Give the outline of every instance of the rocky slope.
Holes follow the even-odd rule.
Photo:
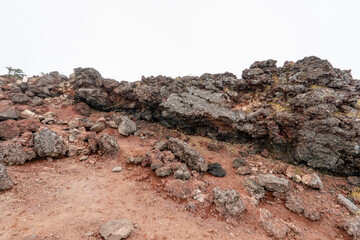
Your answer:
[[[83,164],[95,167],[89,171],[97,178],[91,183],[102,182],[107,173],[101,171],[111,162],[114,166],[113,172],[120,172],[133,189],[137,182],[144,182],[143,188],[152,188],[165,199],[169,197],[191,213],[203,219],[219,219],[218,226],[224,219],[231,226],[241,226],[235,231],[238,237],[250,228],[254,239],[312,239],[320,233],[320,239],[348,238],[345,233],[357,239],[360,234],[360,223],[358,217],[350,217],[358,214],[359,189],[354,186],[360,186],[360,170],[358,161],[360,157],[360,124],[358,120],[360,81],[353,79],[349,71],[334,68],[328,61],[313,57],[307,57],[296,62],[287,62],[281,67],[277,67],[274,60],[256,62],[243,71],[241,79],[230,73],[172,78],[162,76],[142,78],[139,82],[120,82],[104,78],[93,68],[77,68],[69,78],[56,72],[30,78],[26,83],[6,76],[0,76],[0,191],[0,202],[11,207],[9,212],[4,208],[2,212],[10,214],[16,210],[28,212],[27,207],[15,203],[20,190],[25,194],[30,205],[42,199],[30,199],[36,192],[22,184],[27,177],[16,172],[23,167],[29,166],[36,175],[39,170],[36,159],[46,159],[49,166],[57,166],[59,172],[67,172],[67,178],[78,181],[77,174],[87,177]],[[126,223],[129,238],[138,239],[168,239],[146,237],[150,230],[133,228],[129,221],[113,220],[104,225],[100,233],[88,234],[87,238],[100,239],[101,235],[106,239],[118,230],[115,223]],[[9,229],[16,224],[18,216],[9,217],[9,225],[0,228],[0,235],[8,239],[23,239],[28,231],[18,229],[16,234]],[[56,234],[50,238],[46,231],[39,233],[47,239],[81,239],[79,235],[68,233],[61,237]],[[220,231],[206,237],[231,239],[236,235]],[[330,173],[343,176],[353,175],[347,180],[321,173]],[[162,228],[164,236],[169,234],[175,238],[182,237]],[[67,170],[67,163],[79,170],[73,174]],[[192,237],[199,240],[203,237],[194,233]],[[137,194],[149,197],[138,188]],[[104,216],[94,216],[98,223]],[[53,207],[62,206],[56,199]],[[143,224],[154,224],[137,218]],[[109,192],[101,191],[101,195],[108,196]],[[64,191],[60,198],[68,199]],[[93,197],[92,192],[88,192],[86,197]],[[209,222],[205,230],[214,224]],[[139,205],[140,210],[148,206]],[[131,219],[125,211],[121,213]],[[97,167],[101,173],[95,174]],[[48,196],[43,191],[40,196]],[[40,214],[50,214],[46,211]]]

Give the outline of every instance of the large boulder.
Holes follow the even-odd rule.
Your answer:
[[[223,190],[218,187],[217,187],[213,189],[213,194],[214,202],[219,213],[226,217],[236,217],[246,210],[246,206],[245,204],[240,197],[240,195],[236,190],[232,190],[228,189]]]
[[[5,142],[0,144],[0,164],[10,165],[17,164],[23,164],[27,161],[29,161],[35,158],[36,156],[35,152],[31,149],[27,149],[23,147],[20,143],[11,143]]]
[[[0,191],[7,190],[12,188],[14,184],[13,182],[7,173],[5,166],[0,163]]]
[[[41,157],[51,157],[55,158],[65,156],[66,152],[67,152],[67,148],[61,136],[60,136],[55,132],[47,128],[43,128],[42,130],[38,132],[33,135],[34,143],[34,149],[38,156]]]
[[[190,169],[195,170],[201,172],[206,172],[208,169],[208,165],[205,159],[188,144],[185,142],[179,139],[175,138],[170,138],[168,142],[167,143],[167,147],[170,151],[174,153],[174,155],[184,162]]]

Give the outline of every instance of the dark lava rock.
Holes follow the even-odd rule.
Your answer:
[[[226,172],[221,166],[219,163],[211,163],[213,164],[208,164],[208,170],[209,174],[213,175],[211,176],[220,177],[224,177],[226,176]]]

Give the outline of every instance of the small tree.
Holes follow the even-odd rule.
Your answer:
[[[15,77],[17,79],[22,79],[26,74],[20,69],[15,69],[11,67],[6,67],[8,71],[8,76],[13,77]]]

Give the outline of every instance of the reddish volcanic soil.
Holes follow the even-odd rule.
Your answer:
[[[44,160],[30,162],[20,166],[10,166],[6,169],[16,184],[14,188],[0,194],[0,239],[67,239],[101,239],[97,229],[108,220],[125,218],[131,220],[136,227],[128,239],[243,239],[272,239],[259,224],[259,210],[250,203],[250,196],[241,182],[245,177],[236,175],[231,162],[238,154],[239,145],[224,144],[222,148],[216,152],[208,150],[207,144],[211,140],[201,137],[190,137],[189,143],[209,162],[219,162],[227,172],[227,177],[217,178],[208,174],[196,177],[208,185],[210,190],[218,186],[239,191],[248,208],[241,216],[238,222],[228,222],[220,218],[212,203],[199,203],[190,199],[198,205],[194,212],[186,210],[187,200],[179,200],[170,196],[164,189],[165,183],[174,177],[158,178],[148,167],[130,165],[126,163],[127,156],[141,155],[150,151],[155,140],[132,136],[127,138],[119,136],[116,129],[108,129],[104,130],[116,138],[121,148],[120,154],[115,159],[92,155],[85,161],[81,162],[78,157],[55,160],[51,162]],[[290,235],[286,239],[350,239],[345,232],[337,228],[339,217],[349,214],[336,204],[334,188],[339,194],[341,186],[347,185],[343,179],[320,174],[324,184],[323,194],[292,182],[301,196],[310,203],[322,207],[318,210],[324,215],[320,221],[314,222],[287,209],[282,201],[274,199],[270,194],[260,203],[259,207],[268,209],[278,218],[286,222],[293,222],[303,235]],[[258,168],[260,172],[284,172],[288,166],[284,163],[251,154],[247,159],[249,164]],[[120,172],[111,172],[114,166],[122,166],[124,170]],[[52,125],[52,130],[60,130],[60,126]],[[64,114],[61,118],[71,118]],[[212,196],[210,191],[205,195]]]

